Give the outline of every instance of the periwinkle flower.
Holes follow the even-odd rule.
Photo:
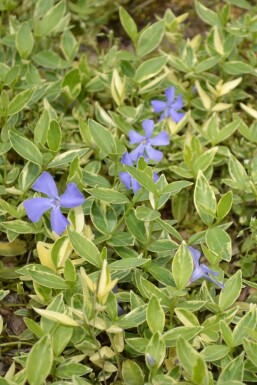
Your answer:
[[[158,162],[162,159],[163,155],[161,151],[155,149],[151,146],[164,146],[168,145],[170,141],[169,136],[167,132],[163,131],[154,137],[152,136],[154,129],[154,120],[144,120],[142,124],[145,134],[145,136],[142,135],[133,130],[129,132],[130,143],[131,145],[139,143],[139,144],[132,152],[131,150],[130,156],[133,161],[137,161],[141,155],[144,157],[146,161],[150,160],[154,160]]]
[[[118,174],[121,180],[124,184],[127,190],[129,190],[131,187],[134,193],[135,194],[141,187],[141,185],[127,172],[125,171]],[[122,155],[121,163],[126,165],[133,166],[133,162],[128,152],[125,152],[123,156]]]
[[[51,209],[50,220],[52,230],[56,232],[59,236],[63,232],[70,223],[62,213],[59,207],[69,208],[73,208],[82,204],[85,200],[84,195],[80,192],[75,183],[69,183],[64,193],[59,198],[57,187],[52,176],[48,172],[44,171],[41,175],[34,183],[32,187],[33,190],[39,192],[46,194],[48,198],[44,197],[32,198],[23,202],[27,215],[32,222],[38,222],[42,216],[47,210]]]
[[[121,180],[125,186],[127,190],[132,189],[135,195],[137,192],[141,187],[140,183],[127,172],[125,171],[119,173],[119,176]],[[121,163],[126,165],[133,166],[134,164],[132,159],[131,158],[131,154],[130,154],[127,152],[125,152],[122,157],[121,162]],[[158,179],[158,176],[155,172],[153,175],[153,179],[156,183]]]
[[[197,250],[190,246],[188,246],[188,248],[192,256],[194,264],[194,269],[189,281],[189,284],[201,278],[204,278],[215,284],[221,288],[223,289],[224,288],[224,284],[217,281],[208,274],[211,274],[215,276],[218,276],[218,273],[212,270],[206,265],[201,263],[200,265],[199,261],[201,256],[201,253]]]
[[[184,104],[183,105],[182,95],[178,95],[178,96],[179,97],[175,98],[175,90],[174,86],[172,86],[165,90],[165,94],[167,101],[157,100],[152,100],[151,103],[155,113],[159,113],[162,112],[161,116],[160,117],[160,121],[166,118],[170,118],[175,122],[177,123],[184,117],[185,113],[183,112],[177,112],[183,108]]]

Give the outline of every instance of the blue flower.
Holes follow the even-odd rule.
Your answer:
[[[39,192],[46,194],[48,198],[39,197],[29,199],[23,202],[26,212],[29,218],[33,222],[38,222],[44,213],[49,209],[51,209],[50,219],[52,230],[56,232],[59,236],[66,228],[70,224],[66,217],[61,213],[60,207],[68,208],[72,208],[81,205],[85,200],[84,196],[78,189],[75,183],[69,183],[65,192],[59,197],[57,187],[52,176],[47,172],[43,172],[41,176],[36,180],[32,187],[33,190]]]
[[[189,284],[201,278],[204,278],[215,284],[221,288],[224,288],[224,284],[217,281],[208,274],[211,274],[215,276],[218,276],[218,273],[212,270],[207,266],[203,264],[199,264],[200,256],[201,258],[201,253],[197,250],[190,246],[188,246],[188,248],[192,256],[194,264],[194,269],[189,281]]]
[[[140,183],[127,172],[122,172],[118,174],[121,180],[124,184],[127,190],[129,190],[131,187],[135,195],[141,187]],[[126,165],[133,166],[134,164],[129,153],[127,152],[126,151],[122,157],[121,162],[121,163]],[[153,179],[156,183],[159,177],[155,172],[153,175]]]
[[[140,144],[130,153],[131,159],[136,162],[140,156],[144,157],[146,161],[153,160],[159,162],[162,158],[164,154],[160,151],[155,149],[151,146],[164,146],[169,144],[169,137],[168,133],[164,131],[160,132],[157,136],[153,137],[152,136],[154,128],[154,120],[145,120],[142,124],[145,134],[145,136],[142,135],[133,130],[129,131],[130,144],[132,145],[138,143]]]
[[[134,195],[141,187],[141,185],[127,172],[122,172],[118,174],[121,180],[124,184],[127,190],[128,188],[128,191],[131,187],[133,189]],[[133,162],[128,152],[125,152],[123,156],[122,155],[121,163],[126,165],[133,166]]]
[[[178,95],[177,100],[175,97],[175,88],[172,86],[165,90],[165,95],[167,99],[167,101],[156,100],[152,100],[151,103],[155,113],[158,113],[163,112],[161,115],[159,120],[162,120],[166,118],[170,118],[177,123],[184,117],[185,113],[181,112],[177,112],[182,109],[184,104],[183,105],[182,95]]]

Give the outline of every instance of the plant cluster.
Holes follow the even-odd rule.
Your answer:
[[[177,385],[240,385],[257,383],[257,264],[256,253],[257,231],[256,211],[257,191],[257,105],[255,100],[257,68],[257,7],[245,0],[217,2],[216,9],[209,9],[198,0],[194,4],[197,15],[206,25],[206,34],[185,39],[187,14],[177,16],[169,9],[140,31],[129,12],[129,2],[123,7],[112,1],[54,0],[23,1],[7,0],[1,2],[0,91],[0,228],[2,237],[0,243],[0,385]],[[110,29],[109,17],[118,19],[130,41],[127,45]]]

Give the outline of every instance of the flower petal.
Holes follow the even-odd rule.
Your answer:
[[[133,162],[131,158],[129,153],[127,152],[125,152],[122,157],[121,162],[121,163],[126,165],[133,166]]]
[[[223,282],[221,283],[217,281],[213,278],[207,274],[206,273],[205,277],[207,280],[215,284],[221,288],[223,289],[224,288],[224,284]]]
[[[134,194],[136,194],[136,193],[141,187],[141,186],[137,180],[133,178],[131,178],[131,183]]]
[[[157,150],[152,147],[150,146],[152,145],[148,145],[146,148],[147,156],[148,154],[149,159],[154,160],[158,162],[163,158],[163,153],[161,151]]]
[[[180,113],[176,111],[172,108],[171,107],[168,111],[168,116],[170,116],[173,120],[174,121],[177,123],[184,117],[185,113]]]
[[[58,191],[56,185],[56,184],[53,178],[48,172],[44,171],[34,183],[32,187],[34,191],[40,192],[46,194],[49,198],[53,198],[54,199],[58,198]]]
[[[53,207],[50,218],[51,226],[52,230],[59,235],[64,231],[65,231],[66,227],[70,225],[69,221],[67,219],[61,212],[60,208],[58,207]]]
[[[155,171],[153,174],[153,181],[156,182],[159,180],[159,176],[158,175]]]
[[[150,119],[149,119],[142,121],[142,125],[146,135],[146,138],[149,139],[152,135],[154,128],[154,121]]]
[[[153,100],[152,99],[151,104],[155,113],[159,113],[165,109],[167,105],[168,104],[164,101],[158,100]]]
[[[161,121],[167,118],[167,109],[165,109],[163,113],[161,115],[159,119],[159,121]]]
[[[197,280],[202,278],[206,278],[206,274],[205,273],[201,268],[200,266],[195,266],[195,267],[190,278],[189,283],[191,283]]]
[[[131,161],[137,162],[140,156],[142,156],[146,158],[145,155],[145,145],[141,144],[140,145],[136,147],[133,151],[130,152],[130,158],[133,160]]]
[[[175,96],[175,90],[174,86],[173,86],[169,87],[169,88],[165,90],[165,94],[169,104],[172,103],[173,103]]]
[[[178,95],[177,99],[172,105],[175,110],[179,110],[183,108],[184,104],[183,102],[182,95]]]
[[[27,215],[32,222],[38,222],[43,214],[49,209],[52,207],[52,203],[51,199],[47,198],[42,198],[38,197],[40,198],[32,198],[27,200],[23,202],[23,205],[26,211]]]
[[[199,261],[201,256],[201,252],[194,248],[190,246],[188,246],[188,248],[192,256],[194,261],[194,265],[197,266],[199,265]]]
[[[128,135],[130,140],[130,144],[132,145],[137,143],[141,143],[145,138],[145,137],[138,133],[134,130],[130,130]]]
[[[170,141],[168,133],[164,131],[161,131],[157,136],[150,139],[149,142],[152,145],[158,145],[162,146],[164,145],[168,145]]]
[[[131,187],[131,178],[132,178],[128,172],[122,172],[120,173],[119,174],[120,180],[122,181],[126,188],[127,189],[129,190]]]
[[[84,196],[80,191],[75,183],[69,183],[65,191],[60,197],[60,206],[66,208],[72,208],[83,204],[85,200],[85,198]]]

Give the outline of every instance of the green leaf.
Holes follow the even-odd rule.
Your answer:
[[[145,226],[143,222],[137,219],[136,215],[134,210],[130,210],[127,215],[125,221],[126,221],[126,225],[128,229],[131,233],[140,243],[145,244],[147,241],[147,236]]]
[[[157,193],[157,188],[155,182],[150,177],[150,176],[143,171],[142,171],[131,166],[123,165],[124,169],[134,178],[140,183],[140,185],[144,187],[147,191],[152,192],[155,196]]]
[[[66,74],[63,80],[62,85],[63,89],[67,92],[68,96],[72,99],[75,99],[79,94],[81,90],[81,79],[80,72],[79,68],[75,68],[66,73]]]
[[[252,309],[245,314],[239,321],[235,327],[233,331],[233,346],[238,346],[242,344],[244,338],[249,336],[249,330],[257,328],[256,327],[257,322],[256,311],[256,307],[252,307]]]
[[[83,376],[88,373],[92,372],[93,369],[87,366],[77,362],[65,362],[65,363],[58,365],[58,366],[55,372],[55,375],[60,378],[65,379],[70,379],[74,376]]]
[[[223,195],[222,196],[219,201],[217,207],[217,211],[218,221],[221,221],[224,217],[225,219],[226,215],[230,212],[232,206],[233,200],[233,195],[232,191],[229,191]]]
[[[33,280],[37,282],[39,284],[45,287],[56,289],[64,290],[69,288],[69,287],[62,278],[53,273],[48,272],[46,271],[42,271],[34,269],[30,269],[30,274]]]
[[[47,142],[50,150],[56,152],[59,150],[61,143],[62,137],[62,133],[61,128],[59,124],[56,120],[52,120],[48,129],[47,136]]]
[[[213,67],[218,63],[220,59],[216,57],[213,57],[206,59],[198,63],[195,68],[195,72],[197,73],[201,73],[208,70]]]
[[[253,72],[253,70],[252,66],[244,62],[240,61],[228,61],[230,62],[226,62],[223,66],[224,71],[229,74],[232,75],[238,76],[239,75],[251,73]]]
[[[122,367],[122,377],[125,385],[144,385],[144,374],[142,370],[138,364],[134,361],[130,360],[127,360],[123,362]]]
[[[129,199],[124,194],[112,189],[96,187],[96,188],[89,189],[85,190],[92,196],[105,202],[110,203],[117,204],[121,204],[128,203]]]
[[[48,111],[44,109],[39,119],[36,124],[34,131],[34,140],[36,144],[41,143],[39,144],[44,145],[47,139],[47,135],[49,127],[50,121],[49,115]]]
[[[53,6],[49,9],[41,20],[35,20],[35,35],[39,37],[44,37],[48,35],[55,30],[58,25],[62,19],[65,13],[66,6],[64,1],[61,1],[54,6]]]
[[[146,317],[147,323],[153,335],[154,334],[158,332],[162,333],[164,328],[165,322],[165,314],[161,306],[159,301],[155,295],[152,295],[152,296],[148,304],[147,309]]]
[[[160,218],[159,217],[156,221],[159,225],[176,239],[180,241],[183,241],[183,239],[179,232],[174,228],[173,228],[171,224],[166,221],[165,221]]]
[[[226,356],[230,351],[231,349],[230,347],[223,345],[209,345],[211,346],[206,346],[201,352],[201,356],[203,357],[204,361],[211,362],[219,360]]]
[[[78,156],[79,157],[81,157],[87,153],[89,149],[87,148],[82,149],[70,150],[57,155],[48,165],[47,168],[57,168],[61,166],[65,165],[72,162],[72,160]]]
[[[97,230],[104,234],[110,234],[113,230],[117,222],[117,217],[115,211],[112,207],[113,206],[102,207],[102,205],[97,203],[94,201],[91,207],[90,216],[93,223]]]
[[[181,337],[177,340],[177,351],[178,357],[182,365],[186,371],[189,375],[193,382],[193,383],[201,385],[209,385],[209,379],[207,367],[200,354],[195,351],[192,346]]]
[[[193,165],[193,168],[196,175],[201,169],[201,171],[205,171],[213,162],[215,155],[218,149],[218,147],[213,147],[213,148],[205,152],[198,157]]]
[[[91,264],[99,268],[102,266],[102,261],[99,250],[97,248],[94,244],[94,243],[82,235],[73,230],[69,229],[68,230],[69,238],[74,249],[79,256]]]
[[[213,223],[215,217],[216,209],[216,200],[214,192],[201,170],[200,172],[199,170],[196,182],[194,194],[194,203],[197,211],[199,215],[205,224],[210,225]]]
[[[199,322],[196,316],[190,311],[186,309],[176,307],[175,310],[176,315],[183,325],[188,326],[199,326]]]
[[[192,257],[185,242],[182,242],[173,259],[172,264],[172,274],[176,285],[179,290],[181,290],[185,288],[192,274],[194,266]]]
[[[227,0],[228,3],[237,7],[238,7],[249,10],[253,7],[252,6],[249,2],[250,1],[244,0]]]
[[[152,58],[141,63],[137,70],[136,71],[134,80],[139,83],[141,83],[157,75],[163,69],[166,64],[168,60],[168,56],[157,56],[159,57]]]
[[[228,262],[231,260],[232,254],[232,245],[230,236],[222,229],[220,227],[217,227],[213,228],[209,228],[206,233],[205,235],[205,239],[208,246],[210,250],[217,254],[220,258]]]
[[[107,155],[116,152],[114,151],[115,147],[115,141],[113,136],[111,132],[101,125],[95,121],[89,118],[88,123],[91,134],[95,142],[103,152]]]
[[[51,343],[51,339],[49,335],[46,335],[40,339],[31,349],[27,359],[26,365],[26,369],[28,381],[30,385],[41,385],[45,380],[50,373],[53,361],[53,352]]]
[[[178,248],[178,244],[170,239],[160,239],[155,241],[154,241],[146,248],[151,251],[159,253],[160,252],[171,251]]]
[[[146,320],[146,309],[147,305],[145,304],[143,305],[138,307],[131,311],[125,315],[121,317],[117,320],[117,324],[122,328],[126,329],[139,326],[140,325]]]
[[[136,51],[139,56],[142,57],[148,54],[158,47],[162,40],[164,35],[165,30],[163,21],[159,21],[147,27],[140,33],[137,44],[137,48]]]
[[[28,23],[23,23],[20,28],[16,36],[16,42],[15,40],[17,50],[22,59],[27,59],[30,54],[32,51],[34,43],[34,39],[30,28]]]
[[[202,326],[191,327],[189,326],[179,326],[177,327],[172,329],[164,333],[164,337],[166,345],[166,347],[172,347],[176,346],[177,341],[180,336],[184,338],[183,339],[187,341],[192,339],[196,337],[199,333],[203,331],[204,327]]]
[[[38,149],[33,142],[32,142],[26,138],[20,135],[10,131],[9,134],[10,141],[14,149],[19,155],[25,159],[30,161],[40,166],[41,166],[43,162],[42,155]]]
[[[7,114],[10,116],[15,114],[22,110],[28,103],[32,97],[35,91],[35,88],[31,88],[21,92],[14,97],[9,104],[8,110]]]
[[[231,178],[237,182],[241,187],[243,190],[248,180],[248,176],[244,168],[240,162],[239,162],[235,156],[231,155],[230,159],[229,160],[229,171]]]
[[[66,68],[70,65],[69,64],[66,60],[62,59],[56,52],[49,50],[43,50],[38,52],[32,56],[33,61],[39,66],[46,67],[46,68],[57,69]]]
[[[112,270],[130,270],[137,267],[141,266],[149,262],[150,261],[149,259],[131,258],[124,258],[126,259],[119,260],[108,264],[109,269]]]
[[[197,0],[195,0],[195,8],[198,16],[205,22],[210,25],[215,26],[221,26],[220,20],[217,13],[206,7]]]
[[[38,233],[42,231],[41,229],[37,229],[34,224],[30,223],[20,220],[14,220],[10,221],[4,221],[0,223],[0,225],[6,229],[6,230],[14,232],[20,234],[34,234]]]
[[[244,352],[229,362],[222,371],[219,376],[219,381],[218,379],[217,385],[223,385],[225,381],[232,382],[233,380],[237,381],[241,381],[243,380],[244,370]]]
[[[155,220],[161,216],[161,214],[157,211],[150,208],[143,206],[141,206],[137,208],[135,213],[137,218],[142,221],[151,221]]]
[[[71,327],[59,324],[55,330],[52,336],[52,341],[53,351],[56,357],[60,356],[63,351],[69,342],[73,334],[73,328]]]
[[[227,139],[228,138],[236,131],[240,124],[240,120],[238,119],[228,124],[223,128],[220,131],[215,137],[212,141],[212,143],[216,145],[217,144]]]
[[[224,311],[225,310],[235,303],[236,300],[239,296],[242,289],[242,274],[241,270],[238,270],[236,274],[235,274],[226,281],[224,289],[221,292],[219,298],[219,304],[220,308]]]
[[[146,358],[146,365],[148,366],[149,370],[155,370],[159,368],[162,364],[165,358],[166,352],[166,348],[164,339],[160,332],[156,332],[151,338],[147,347],[145,356]]]
[[[183,189],[192,185],[193,184],[192,182],[181,180],[183,181],[179,181],[173,182],[164,187],[162,191],[161,190],[161,194],[165,194],[169,193],[172,196],[177,194]]]
[[[125,31],[131,39],[133,41],[135,41],[137,36],[138,31],[137,30],[137,26],[134,20],[133,19],[126,10],[126,9],[121,6],[119,9],[119,15],[121,23]]]
[[[243,341],[243,346],[245,351],[247,355],[247,358],[252,362],[254,366],[257,366],[257,343],[249,339],[246,339],[246,337]]]

